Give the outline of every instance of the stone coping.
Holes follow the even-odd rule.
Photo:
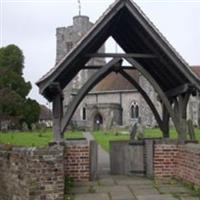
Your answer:
[[[74,147],[74,145],[78,146],[82,146],[85,145],[83,146],[89,145],[89,141],[88,141],[85,139],[81,140],[65,140],[64,144],[65,142],[65,145],[69,146],[73,145]]]

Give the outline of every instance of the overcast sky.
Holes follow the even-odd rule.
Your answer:
[[[78,5],[77,0],[0,0],[0,29],[0,47],[10,44],[17,44],[22,50],[25,57],[25,63],[24,76],[27,81],[31,81],[33,88],[30,94],[31,98],[33,98],[44,104],[47,102],[39,93],[34,83],[43,75],[55,64],[56,46],[56,39],[55,35],[57,26],[58,27],[68,26],[72,24],[72,17],[78,14]],[[135,1],[168,40],[190,65],[200,65],[200,0],[190,0],[186,1],[180,0],[135,0]],[[89,16],[92,22],[96,21],[114,0],[82,0],[82,14]],[[114,45],[108,47],[115,49]]]

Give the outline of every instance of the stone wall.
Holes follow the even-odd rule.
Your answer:
[[[63,200],[64,196],[64,181],[63,158],[63,147],[57,146],[46,148],[18,148],[12,147],[8,145],[1,145],[0,148],[0,200],[8,200],[12,199],[21,200],[37,199],[52,200]]]
[[[200,144],[187,144],[183,145],[173,144],[155,144],[154,153],[154,175],[156,180],[168,181],[170,179],[174,177],[179,178],[183,180],[194,184],[200,186]]]
[[[90,147],[88,141],[78,141],[76,142],[70,141],[66,143],[66,146],[60,146],[55,145],[50,147],[42,148],[28,148],[14,147],[10,145],[0,145],[0,200],[32,200],[30,199],[39,200],[64,200],[64,189],[65,185],[64,180],[66,176],[72,177],[76,181],[82,182],[83,181],[89,181],[90,177],[90,169],[92,164],[90,160]],[[95,160],[93,158],[93,163]]]

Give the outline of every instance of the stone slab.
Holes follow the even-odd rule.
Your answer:
[[[181,197],[180,200],[200,200],[200,197],[193,197],[190,196],[186,197]]]
[[[134,180],[116,180],[116,183],[119,185],[148,185],[148,184],[152,185],[153,183],[153,181],[147,179],[145,180],[136,180],[132,179]]]
[[[163,194],[165,195],[144,195],[136,196],[137,198],[137,200],[178,200],[172,196],[173,195],[167,194],[169,195]]]
[[[80,187],[76,187],[72,188],[72,193],[76,194],[89,193],[89,191],[90,187],[96,187],[94,186],[82,186]]]
[[[127,192],[115,191],[117,192],[110,192],[111,198],[113,200],[135,200],[135,196],[132,196],[134,195],[130,192],[129,191]]]
[[[161,193],[157,192],[159,191],[154,188],[138,188],[134,190],[132,190],[135,195],[137,196],[142,195],[158,195]]]
[[[108,194],[105,194],[101,193],[103,194],[98,193],[100,194],[95,193],[93,194],[79,194],[75,196],[75,200],[109,200],[109,198]]]
[[[105,177],[107,178],[103,178],[98,181],[99,185],[104,186],[112,186],[116,184],[114,180],[110,177]]]
[[[101,186],[96,188],[96,192],[104,193],[113,192],[129,192],[129,191],[128,187],[124,186],[120,186],[116,185],[117,186]]]
[[[159,192],[164,194],[169,193],[180,193],[178,194],[185,193],[191,193],[191,191],[189,189],[182,186],[170,185],[164,185],[166,186],[162,186],[158,187],[158,190],[161,191]]]
[[[129,185],[128,187],[133,191],[139,189],[155,189],[154,185],[152,184],[148,184],[144,185]]]

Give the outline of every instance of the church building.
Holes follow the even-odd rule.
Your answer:
[[[128,127],[133,121],[138,120],[146,127],[154,127],[158,126],[150,109],[141,95],[133,85],[120,74],[113,72],[106,77],[106,78],[96,85],[93,89],[83,100],[76,111],[71,122],[74,127],[86,130],[109,129],[116,126]],[[89,17],[80,15],[73,18],[73,25],[66,27],[57,28],[56,32],[57,42],[57,46],[56,63],[62,60],[67,53],[74,47],[76,46],[79,41],[91,28],[93,24],[89,19]],[[88,70],[87,69],[80,71],[77,75],[64,90],[64,109],[66,113],[68,106],[73,99],[73,98],[81,88],[96,71],[97,70]],[[127,69],[126,71],[135,79],[146,92],[160,113],[161,111],[161,107],[158,96],[149,82],[137,71]],[[200,122],[200,115],[199,94],[196,94],[196,96],[192,96],[188,105],[187,112],[187,117],[193,120],[194,125],[198,126]],[[105,65],[106,61],[104,58],[97,58],[89,60],[88,65],[92,66],[95,65],[101,66]],[[191,67],[192,71],[200,77],[200,66]],[[103,53],[107,50],[105,45],[99,49],[99,53]]]

